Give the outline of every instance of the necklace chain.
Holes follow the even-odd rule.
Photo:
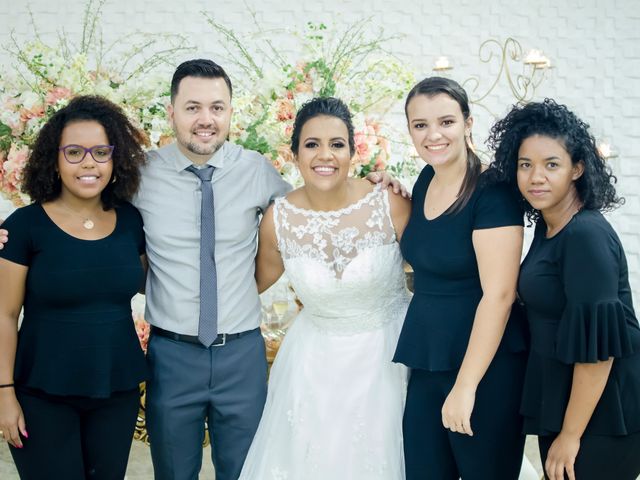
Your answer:
[[[94,222],[90,217],[86,217],[79,214],[69,207],[61,200],[60,199],[59,204],[61,206],[70,213],[77,217],[82,219],[82,226],[87,230],[91,230],[95,227],[95,223]]]

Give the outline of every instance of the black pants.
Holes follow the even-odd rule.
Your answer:
[[[640,474],[640,432],[625,436],[613,436],[583,435],[580,442],[580,448],[574,465],[575,475],[578,480],[600,480],[604,479],[627,480],[636,480]],[[550,447],[557,435],[538,437],[541,458],[543,469]],[[564,479],[568,478],[565,472]]]
[[[24,414],[28,438],[23,438],[23,449],[9,447],[21,479],[26,480],[56,479],[73,480],[95,479],[100,480],[122,480],[125,475],[139,404],[139,389],[114,393],[111,397],[102,399],[73,396],[58,396],[31,389],[18,389],[16,393]]]
[[[525,440],[522,431],[522,421],[519,410],[526,359],[526,354],[498,352],[477,389],[474,409],[471,417],[472,437],[445,429],[442,424],[441,410],[445,400],[455,382],[457,371],[432,372],[412,369],[409,384],[403,423],[404,443],[407,480],[456,480],[460,478],[467,480],[517,480],[521,466]]]

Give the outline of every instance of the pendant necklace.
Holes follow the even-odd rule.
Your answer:
[[[71,213],[75,216],[83,219],[82,224],[83,228],[87,230],[91,230],[94,228],[95,224],[93,220],[91,218],[80,215],[69,207],[61,200],[60,199],[59,203],[62,207],[70,213]]]

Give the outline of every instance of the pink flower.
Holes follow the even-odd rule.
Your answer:
[[[290,100],[280,98],[276,100],[276,116],[278,121],[284,121],[293,120],[295,117],[295,109],[292,101]]]
[[[71,97],[71,91],[64,87],[55,87],[47,93],[45,99],[46,105],[53,105],[57,103],[60,99],[66,99]]]
[[[4,170],[7,174],[15,174],[21,179],[22,175],[22,171],[26,162],[28,157],[29,151],[28,147],[24,146],[19,147],[14,144],[12,144],[6,159],[3,164]]]
[[[289,145],[284,144],[277,147],[277,154],[274,159],[271,155],[271,160],[273,165],[276,170],[280,171],[285,164],[290,163],[294,163],[295,159]]]
[[[363,162],[364,163],[368,163],[368,159],[371,153],[369,144],[365,141],[356,144],[356,149],[358,156]]]
[[[387,154],[385,150],[381,149],[375,161],[374,168],[373,166],[374,171],[384,170],[386,167]]]
[[[271,158],[271,162],[274,168],[279,172],[280,172],[285,162],[278,156],[275,159]]]
[[[1,172],[1,183],[2,191],[17,205],[21,204],[18,197],[23,176],[23,168],[26,163],[29,151],[26,146],[18,147],[14,144],[12,144],[6,159],[2,161],[0,170]]]
[[[356,148],[356,152],[359,162],[364,164],[369,163],[372,152],[372,146],[375,145],[375,136],[372,136],[374,140],[372,144],[372,138],[367,131],[357,131],[354,136],[354,140]],[[364,128],[367,130],[367,127]]]
[[[278,157],[280,158],[286,163],[294,163],[295,159],[292,151],[289,145],[285,144],[286,145],[281,145],[277,147]]]
[[[28,122],[31,118],[39,118],[44,117],[45,111],[43,105],[39,104],[34,106],[30,109],[22,108],[20,111],[20,120],[24,123]]]

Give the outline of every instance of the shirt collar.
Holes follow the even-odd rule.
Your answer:
[[[171,146],[174,150],[174,166],[177,172],[184,170],[194,163],[184,155],[177,146],[177,142],[174,142]],[[228,147],[226,141],[222,146],[206,163],[216,168],[224,168],[224,163],[225,151]]]

